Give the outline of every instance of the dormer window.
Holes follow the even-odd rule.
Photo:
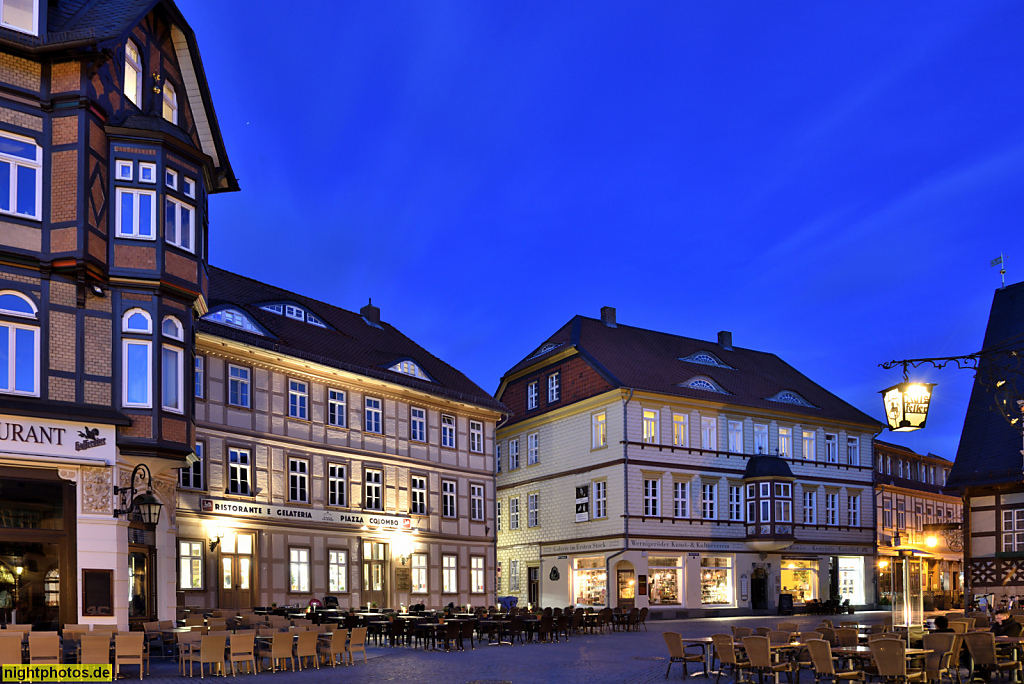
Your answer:
[[[418,378],[423,380],[432,381],[429,377],[413,360],[404,360],[389,367],[389,370]]]
[[[785,390],[780,392],[773,396],[766,398],[770,401],[814,408],[817,408],[794,391]]]
[[[731,368],[731,367],[723,363],[714,355],[706,351],[701,351],[686,357],[682,357],[678,360],[723,368]]]
[[[706,376],[697,376],[679,384],[680,387],[695,389],[724,394],[729,394],[715,382]]]
[[[163,105],[162,114],[164,119],[176,125],[178,122],[178,106],[176,92],[173,86],[166,81],[162,89],[163,99]]]
[[[131,102],[141,109],[142,95],[142,72],[141,57],[138,49],[134,42],[130,40],[126,43],[125,55],[124,94]],[[4,13],[6,16],[8,0],[4,2]]]
[[[239,310],[234,308],[225,308],[210,313],[203,317],[206,320],[212,321],[261,335],[265,334],[263,330],[246,314]]]
[[[294,320],[303,321],[309,324],[323,328],[329,327],[319,318],[302,307],[295,304],[283,303],[270,303],[261,305],[261,309],[279,315],[283,315]]]
[[[285,305],[285,315],[290,318],[298,320],[304,320],[304,311],[298,307],[290,305]]]
[[[0,25],[7,28],[37,36],[38,30],[39,0],[2,0],[2,14],[0,14]]]
[[[542,345],[538,350],[529,357],[530,359],[539,357],[555,349],[561,345],[554,343],[547,343]]]

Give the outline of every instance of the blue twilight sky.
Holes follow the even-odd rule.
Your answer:
[[[602,305],[616,306],[621,323],[711,340],[725,328],[739,345],[773,352],[836,394],[881,420],[879,390],[900,380],[900,373],[876,367],[887,359],[969,353],[979,348],[999,273],[988,261],[1005,252],[1010,283],[1024,278],[1024,2],[487,2],[291,2],[179,1],[198,38],[221,126],[243,192],[210,198],[211,263],[357,311],[371,296],[388,321],[492,392],[503,373],[576,313],[598,317]],[[922,373],[938,386],[927,430],[884,438],[953,458],[973,378],[962,370]]]

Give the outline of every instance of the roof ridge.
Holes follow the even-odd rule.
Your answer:
[[[703,339],[675,333],[663,331],[620,323],[616,321],[616,329],[628,328],[637,331],[655,334],[661,336],[697,342],[705,343],[714,347],[721,347],[717,341]],[[761,351],[756,349],[733,345],[733,349],[723,351],[731,351],[740,350],[760,354],[769,354],[775,356],[773,353]],[[604,325],[602,320],[594,317],[577,314],[577,318]]]

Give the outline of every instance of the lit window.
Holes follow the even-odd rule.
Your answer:
[[[381,407],[382,403],[380,399],[367,397],[365,400],[365,410],[364,423],[366,432],[380,434],[382,433],[382,411]]]
[[[656,517],[660,516],[660,481],[656,479],[644,479],[644,493],[643,506],[644,516]]]
[[[451,594],[457,593],[458,589],[457,584],[457,576],[458,572],[457,565],[458,561],[457,556],[451,555],[444,555],[442,558],[442,593]]]
[[[689,518],[689,499],[688,495],[689,483],[684,481],[675,481],[673,484],[673,513],[675,518]]]
[[[476,521],[484,521],[484,486],[473,484],[470,487],[470,519]]]
[[[231,448],[229,450],[229,482],[228,493],[249,496],[251,491],[250,465],[250,452],[246,450]]]
[[[425,409],[414,407],[410,407],[410,440],[421,442],[426,442],[426,413]]]
[[[456,481],[442,480],[442,516],[448,518],[453,518],[457,517],[456,491]]]
[[[230,308],[225,308],[211,313],[204,316],[204,320],[208,320],[224,324],[233,327],[245,330],[256,334],[263,335],[263,331],[245,314],[238,309]]]
[[[129,238],[155,240],[156,202],[156,193],[152,191],[123,188],[117,188],[116,195],[116,237]]]
[[[194,541],[183,541],[179,542],[180,589],[194,590],[203,588],[203,570],[204,566],[203,555],[203,543]]]
[[[410,360],[405,360],[391,366],[389,370],[425,380],[431,380],[421,368],[418,364]]]
[[[802,448],[803,458],[806,460],[816,460],[816,434],[812,431],[802,431]]]
[[[673,446],[687,447],[689,442],[688,433],[688,415],[677,413],[673,415]]]
[[[528,527],[535,527],[539,526],[539,493],[532,493],[528,495]]]
[[[330,550],[328,553],[328,589],[330,593],[343,593],[348,591],[347,586],[347,552],[339,550]]]
[[[0,25],[20,32],[38,35],[37,19],[39,10],[39,0],[2,0],[2,13],[0,13]]]
[[[530,410],[536,409],[538,404],[538,384],[536,380],[527,385],[527,409]]]
[[[539,433],[534,433],[529,435],[528,436],[528,465],[536,464],[539,463]]]
[[[195,248],[194,241],[194,227],[195,213],[193,207],[168,196],[166,200],[165,225],[165,239],[168,243],[181,248],[189,252],[194,252]]]
[[[592,448],[600,448],[606,446],[607,440],[607,431],[606,414],[603,412],[592,415],[592,423],[593,427],[592,434]]]
[[[0,292],[0,393],[39,396],[39,338],[39,324],[27,322],[37,319],[37,308],[29,297],[13,291]]]
[[[519,468],[519,439],[513,439],[509,441],[509,470],[513,470]]]
[[[548,403],[558,402],[560,396],[560,372],[554,372],[548,376]]]
[[[124,80],[124,93],[127,99],[141,109],[142,95],[142,73],[141,58],[138,49],[133,41],[128,40],[126,44],[125,55]]]
[[[204,453],[205,449],[203,442],[196,442],[194,449],[196,460],[189,465],[180,469],[180,476],[179,483],[182,488],[203,490]]]
[[[229,382],[228,403],[231,405],[246,408],[250,408],[250,370],[247,368],[233,365],[229,365]]]
[[[427,480],[425,476],[413,475],[410,479],[411,484],[410,491],[410,513],[417,515],[427,515],[426,499],[427,491]]]
[[[346,467],[342,464],[330,463],[328,466],[328,506],[346,507],[347,503]]]
[[[3,133],[0,137],[0,212],[13,215],[35,219],[41,219],[42,179],[42,148],[30,139]]]
[[[784,458],[789,457],[792,453],[792,428],[779,427],[778,432],[778,455]]]
[[[176,92],[174,88],[169,82],[165,82],[162,89],[163,101],[162,114],[164,119],[174,124],[178,124],[178,106]]]
[[[331,389],[328,393],[328,424],[337,427],[346,427],[346,396],[344,391]]]
[[[642,442],[655,444],[659,442],[659,412],[654,410],[644,409],[642,412]]]
[[[122,372],[123,380],[123,405],[129,407],[150,408],[152,399],[151,393],[152,361],[151,356],[152,342],[147,339],[123,337],[123,346]],[[122,320],[122,331],[127,334],[149,335],[152,331],[152,321],[148,313],[140,309],[132,309],[125,313]]]
[[[308,461],[301,459],[289,458],[289,500],[295,502],[308,503]]]
[[[454,416],[441,415],[441,447],[453,449],[456,448],[456,422]]]
[[[471,593],[481,594],[484,593],[484,557],[471,557]]]
[[[289,417],[305,420],[308,416],[308,385],[304,382],[293,380],[289,380]]]
[[[364,475],[365,483],[364,508],[372,510],[383,510],[382,487],[382,472],[378,470],[365,470]]]
[[[427,554],[421,553],[412,554],[412,585],[411,592],[415,594],[426,594],[428,590],[427,587]]]
[[[479,421],[469,420],[470,452],[483,453],[483,423]]]
[[[768,454],[769,452],[768,426],[763,424],[754,424],[754,452],[757,454]]]
[[[289,565],[290,581],[289,590],[292,592],[309,592],[309,578],[310,570],[309,549],[303,548],[289,548]]]
[[[825,438],[825,454],[827,463],[838,463],[838,437],[836,434],[826,433]],[[880,456],[879,463],[879,472],[882,473],[882,461]]]

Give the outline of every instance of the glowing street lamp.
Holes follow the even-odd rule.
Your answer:
[[[889,428],[894,432],[911,431],[924,428],[930,404],[930,399],[934,383],[905,382],[881,391]]]

